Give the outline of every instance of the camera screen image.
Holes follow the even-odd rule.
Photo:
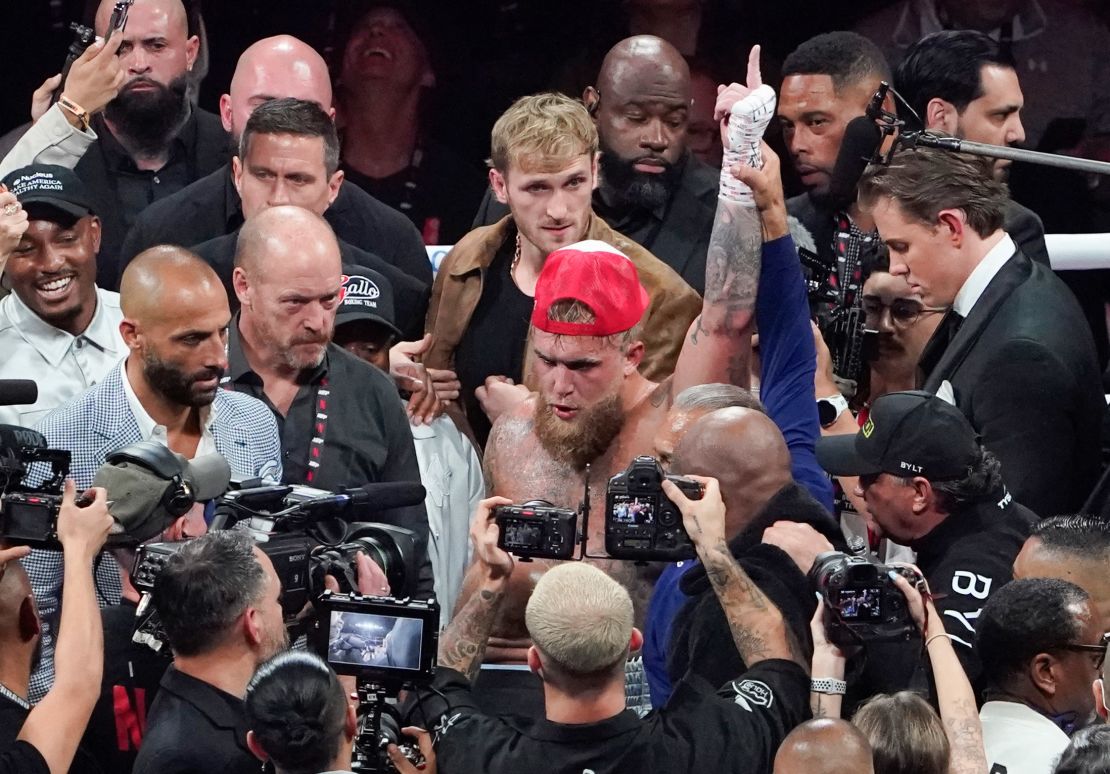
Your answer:
[[[877,621],[882,619],[881,606],[882,588],[878,586],[873,587],[853,588],[840,589],[835,603],[842,619],[846,621]]]
[[[543,524],[537,519],[512,519],[505,524],[505,532],[503,540],[504,546],[512,548],[518,547],[525,548],[541,545],[543,536]]]
[[[409,618],[371,613],[332,610],[330,614],[330,630],[328,644],[328,662],[357,666],[419,670],[422,647],[423,623],[419,618]]]
[[[654,523],[657,501],[655,497],[642,497],[625,494],[613,494],[612,499],[612,507],[611,518],[614,522],[631,526],[649,525]]]

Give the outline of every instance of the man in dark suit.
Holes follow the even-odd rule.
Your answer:
[[[620,41],[606,56],[595,85],[586,89],[582,98],[597,126],[602,154],[600,185],[593,193],[592,208],[612,229],[644,247],[676,271],[699,294],[705,293],[705,256],[714,219],[718,190],[718,171],[697,160],[687,149],[687,128],[691,98],[690,71],[681,54],[665,40],[643,34]],[[474,223],[475,227],[497,223],[509,210],[488,192]]]
[[[1003,228],[1007,190],[991,176],[988,162],[957,154],[920,148],[897,153],[889,166],[874,167],[865,173],[859,187],[859,202],[870,212],[889,251],[891,273],[905,277],[927,306],[952,306],[926,348],[920,362],[924,389],[952,400],[970,420],[985,447],[1001,459],[1005,480],[1015,498],[1043,517],[1078,508],[1088,494],[1098,473],[1101,419],[1105,408],[1093,341],[1074,297],[1048,268],[1027,258]]]

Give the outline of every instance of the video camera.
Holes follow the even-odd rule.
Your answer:
[[[402,687],[427,685],[434,679],[438,644],[439,606],[433,599],[426,602],[334,593],[327,591],[316,602],[318,614],[317,627],[311,636],[314,647],[337,674],[356,676],[357,682],[359,726],[353,751],[352,770],[356,772],[381,772],[394,770],[385,751],[389,743],[397,744],[405,756],[418,767],[424,763],[418,748],[403,738],[400,729],[404,724],[396,706],[388,701],[396,698]]]
[[[606,558],[586,554],[590,506],[588,483],[578,511],[556,507],[545,500],[528,501],[522,505],[500,506],[493,510],[499,529],[499,547],[526,561],[532,558],[560,559],[603,558],[629,559],[639,561],[671,561],[695,557],[696,552],[683,526],[680,509],[661,491],[664,477],[674,482],[690,499],[700,499],[703,494],[701,484],[679,476],[666,475],[657,461],[650,456],[641,456],[634,459],[627,469],[611,478],[606,487],[605,536]],[[580,544],[582,548],[579,556],[575,557],[575,547]]]
[[[0,538],[11,544],[54,550],[62,550],[57,538],[57,521],[61,505],[64,482],[69,473],[71,456],[69,451],[48,448],[45,438],[36,431],[14,425],[0,425]],[[35,463],[50,464],[50,476],[35,486],[27,484],[30,466]]]
[[[809,578],[823,598],[828,616],[826,620],[826,634],[830,642],[841,647],[860,645],[865,643],[903,641],[911,639],[918,631],[910,612],[906,598],[887,574],[892,570],[900,574],[916,587],[924,581],[911,567],[897,565],[883,565],[866,558],[833,551],[819,554],[809,572]]]

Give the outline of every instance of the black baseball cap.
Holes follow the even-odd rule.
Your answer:
[[[868,419],[857,434],[822,437],[816,443],[816,456],[822,467],[832,475],[843,476],[872,475],[882,473],[908,477],[921,476],[933,482],[963,478],[977,458],[980,450],[977,434],[959,409],[940,398],[922,390],[890,393],[879,398],[872,404]]]
[[[2,181],[9,191],[14,194],[23,207],[33,204],[41,204],[48,205],[74,217],[79,218],[95,214],[90,198],[82,181],[73,170],[60,166],[39,164],[24,167],[9,173]]]
[[[346,323],[362,320],[374,321],[387,327],[399,337],[402,335],[395,323],[393,288],[388,279],[379,272],[365,267],[345,265],[339,305],[337,310],[335,323],[337,327]]]

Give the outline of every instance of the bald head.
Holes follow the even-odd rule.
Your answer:
[[[129,12],[129,25],[131,13],[136,13],[144,16],[151,15],[160,17],[166,21],[167,30],[178,32],[183,38],[188,36],[188,16],[182,0],[135,0],[134,6]],[[103,36],[109,25],[112,13],[116,4],[116,0],[101,0],[96,13],[94,25],[97,34]]]
[[[306,209],[285,205],[268,208],[252,217],[240,231],[233,280],[235,292],[242,306],[239,329],[241,337],[252,353],[252,367],[276,370],[291,377],[320,364],[331,341],[342,280],[342,268],[339,246],[333,231],[322,217]]]
[[[785,739],[779,749],[774,762],[773,774],[873,774],[872,752],[869,743],[862,733],[851,724],[844,720],[827,718],[807,721],[794,729]]]
[[[771,497],[792,480],[790,455],[780,430],[766,415],[753,409],[734,407],[712,411],[693,422],[675,447],[672,471],[679,474],[694,474],[718,478],[726,508],[726,532],[729,539],[740,533]]]
[[[8,659],[18,659],[17,667],[30,673],[30,664],[41,633],[41,624],[35,605],[31,586],[25,571],[19,563],[15,561],[8,563],[0,579],[0,663],[7,665],[11,663]]]
[[[619,41],[606,55],[598,75],[597,87],[606,97],[611,92],[625,94],[651,83],[665,84],[680,91],[688,96],[690,91],[690,77],[688,65],[679,51],[672,45],[661,38],[649,35],[638,35]]]
[[[191,305],[221,303],[226,307],[227,299],[218,275],[211,267],[191,251],[177,246],[161,245],[142,252],[127,266],[120,283],[120,301],[124,316],[142,322],[150,322],[189,313]]]
[[[333,99],[331,80],[325,61],[311,46],[288,34],[262,39],[248,47],[239,58],[228,93],[221,97],[221,118],[225,128],[237,143],[251,113],[257,106],[272,99],[293,98],[314,102],[333,115],[332,105]]]
[[[317,268],[328,273],[340,274],[341,268],[340,250],[334,231],[324,218],[306,209],[285,205],[268,208],[251,218],[241,229],[237,244],[235,265],[251,278],[262,279],[279,276],[273,272],[288,272],[302,267]]]

